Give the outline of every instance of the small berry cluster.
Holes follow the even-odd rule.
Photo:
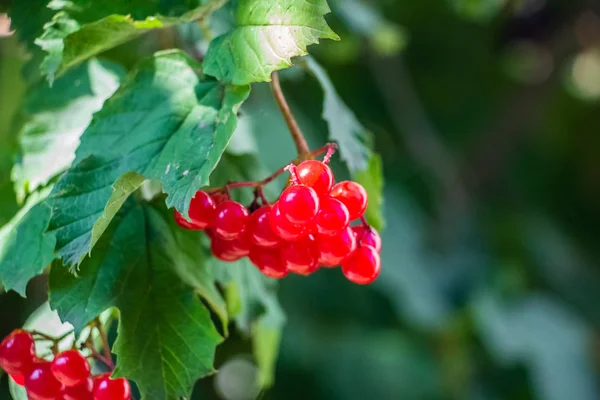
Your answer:
[[[272,206],[263,196],[257,196],[252,205],[248,208],[228,197],[228,184],[225,191],[210,192],[198,191],[190,203],[188,220],[175,210],[174,214],[176,222],[186,229],[205,230],[211,239],[211,250],[214,256],[221,260],[231,262],[248,256],[251,262],[265,275],[272,278],[283,278],[291,272],[302,275],[308,275],[314,272],[321,266],[330,268],[340,265],[345,276],[351,281],[358,284],[367,284],[375,280],[380,271],[380,261],[381,239],[376,230],[368,225],[363,217],[368,201],[367,193],[361,185],[352,181],[345,181],[334,184],[334,175],[326,162],[307,160],[296,166],[292,164],[285,168],[291,172],[291,182]],[[362,220],[362,225],[351,227],[350,222],[358,219]],[[257,204],[260,197],[262,204]]]
[[[24,386],[30,400],[127,400],[131,398],[131,389],[128,381],[123,378],[111,379],[109,373],[92,376],[89,362],[76,348],[58,353],[51,362],[37,357],[35,351],[35,340],[31,333],[20,329],[16,329],[0,343],[0,367],[6,371],[17,384]]]

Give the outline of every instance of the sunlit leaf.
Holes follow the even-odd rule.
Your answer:
[[[270,74],[274,71],[290,67],[292,63],[291,58],[307,54],[307,46],[316,43],[322,38],[338,40],[338,36],[329,28],[323,16],[330,11],[325,0],[304,1],[286,0],[239,0],[236,17],[237,28],[213,40],[207,52],[204,64],[206,73],[215,77],[221,81],[243,84],[257,82],[270,81]]]

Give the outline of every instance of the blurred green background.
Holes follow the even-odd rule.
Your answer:
[[[488,399],[592,400],[600,398],[600,91],[600,3],[596,0],[335,0],[328,20],[343,39],[311,47],[311,53],[327,70],[339,94],[373,135],[374,145],[383,158],[385,174],[385,219],[381,277],[370,287],[353,286],[336,270],[323,271],[308,278],[292,277],[280,282],[280,299],[287,315],[275,386],[260,397],[271,399]],[[0,173],[0,226],[18,209],[10,179],[20,107],[26,84],[21,71],[29,56],[0,17]],[[272,170],[294,158],[294,148],[266,85],[258,84],[240,114],[243,128],[252,130],[264,164]],[[251,399],[258,395],[250,388],[254,372],[248,338],[234,337],[219,348],[217,376],[200,382],[193,398]],[[293,69],[283,74],[285,91],[313,148],[326,141],[326,124],[320,119],[322,92],[314,80]],[[0,336],[19,326],[44,299],[46,280],[40,276],[29,285],[27,301],[12,292],[0,295]],[[151,52],[186,31],[182,30],[152,34],[103,55],[130,67],[135,56]],[[9,398],[5,376],[0,382],[0,398]]]

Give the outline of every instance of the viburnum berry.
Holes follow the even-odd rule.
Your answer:
[[[342,270],[347,279],[355,283],[363,285],[371,283],[376,279],[380,272],[381,265],[380,256],[376,249],[368,245],[364,245],[357,248],[352,254],[342,261]]]
[[[288,275],[289,272],[281,260],[280,249],[267,249],[256,246],[252,246],[250,250],[249,257],[250,261],[265,275],[271,278],[280,279]]]
[[[222,261],[231,262],[236,261],[249,254],[250,246],[245,234],[240,236],[232,240],[225,240],[217,236],[211,239],[211,251],[214,256]]]
[[[129,400],[131,395],[131,390],[129,382],[123,378],[110,379],[110,373],[105,373],[94,378],[93,396],[94,400]]]
[[[277,203],[279,207],[282,216],[290,223],[298,225],[305,225],[314,219],[319,210],[319,197],[314,189],[305,185],[298,184],[286,188],[282,193]]]
[[[207,193],[203,191],[198,191],[192,199],[190,203],[188,214],[193,224],[199,229],[205,229],[214,225],[216,216],[216,204],[213,198]]]
[[[377,252],[381,251],[382,244],[380,234],[372,227],[356,226],[351,228],[355,234],[357,240],[359,244],[363,245],[367,245],[373,247]]]
[[[75,386],[65,387],[62,392],[62,400],[94,400],[93,393],[93,380],[91,376],[88,376],[86,380],[79,384]]]
[[[263,206],[252,213],[248,221],[246,231],[247,229],[248,238],[251,244],[261,247],[268,248],[274,248],[280,246],[281,240],[279,236],[275,234],[270,222],[272,206]]]
[[[26,375],[24,384],[29,400],[54,400],[58,399],[64,387],[62,383],[58,381],[51,371],[51,366],[50,362],[44,361],[38,361],[31,371]]]
[[[281,249],[281,260],[286,269],[294,273],[302,275],[308,275],[316,271],[319,267],[318,259],[319,255],[317,244],[315,238],[310,234],[295,242],[288,242],[283,245]]]
[[[305,234],[306,228],[303,226],[293,224],[283,217],[280,210],[279,203],[275,203],[271,210],[269,221],[274,233],[278,236],[285,241],[294,241],[299,239]]]
[[[334,176],[329,166],[322,162],[317,160],[306,160],[299,164],[295,169],[297,177],[298,183],[308,186],[314,189],[319,196],[327,196],[331,190],[334,182]]]
[[[214,231],[215,235],[227,240],[231,240],[235,238],[243,232],[246,226],[249,216],[248,210],[241,204],[231,200],[227,200],[220,204],[216,208],[216,217],[214,225]]]
[[[349,212],[351,221],[356,219],[363,215],[368,205],[368,196],[366,191],[363,186],[356,182],[350,181],[342,181],[333,186],[330,195],[339,200],[347,207]]]
[[[335,236],[328,236],[318,235],[317,240],[319,255],[319,264],[325,267],[334,267],[340,265],[340,263],[356,249],[357,245],[355,236],[350,227],[348,227]]]
[[[320,209],[315,220],[315,224],[317,232],[322,235],[334,235],[347,228],[350,221],[349,211],[345,205],[340,201],[330,197],[321,199]]]
[[[11,378],[17,385],[22,386],[24,385],[25,377],[22,375],[17,375],[9,374]]]
[[[0,344],[0,367],[10,374],[15,376],[28,374],[35,363],[35,345],[34,340],[30,333],[21,329],[17,329],[7,336]]]
[[[75,386],[82,383],[89,377],[90,371],[90,365],[84,356],[76,350],[68,350],[58,354],[51,363],[51,370],[55,377],[65,386]]]

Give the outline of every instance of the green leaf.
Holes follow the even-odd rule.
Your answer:
[[[118,179],[129,171],[149,179],[159,179],[167,196],[167,205],[187,214],[189,203],[197,190],[209,183],[209,176],[220,158],[237,123],[236,111],[250,91],[248,86],[226,86],[203,76],[200,65],[181,51],[159,52],[153,57],[141,63],[131,76],[95,116],[93,121],[81,137],[81,143],[77,150],[74,165],[57,183],[48,200],[54,215],[48,229],[57,235],[57,252],[68,265],[76,265],[88,253],[126,196],[140,185],[142,180],[130,175]]]
[[[118,65],[103,61],[91,60],[61,77],[51,88],[44,83],[38,85],[30,91],[23,108],[26,121],[20,133],[19,139],[22,155],[13,170],[12,176],[18,196],[21,199],[41,186],[47,184],[50,179],[67,168],[75,157],[75,150],[79,142],[79,138],[92,119],[93,114],[101,108],[104,101],[116,91],[124,72]]]
[[[322,38],[339,40],[338,36],[329,28],[323,16],[331,11],[325,0],[302,1],[290,0],[239,0],[237,8],[236,28],[212,41],[207,52],[204,64],[206,73],[215,77],[221,81],[230,82],[234,84],[248,84],[254,82],[270,81],[270,74],[274,71],[292,66],[291,57],[307,55],[307,46],[316,43]]]
[[[208,262],[209,258],[202,246],[201,235],[205,234],[197,231],[181,229],[169,214],[167,220],[170,225],[170,229],[173,233],[172,237],[165,237],[164,241],[171,240],[175,240],[180,251],[177,254],[177,262],[175,265],[175,271],[184,282],[195,288],[198,294],[203,297],[220,319],[222,323],[224,334],[228,337],[228,328],[229,320],[228,316],[227,305],[216,284],[216,279],[215,264]]]
[[[365,215],[367,222],[381,232],[384,228],[385,222],[383,216],[383,188],[384,184],[383,179],[383,170],[381,156],[374,154],[370,157],[368,168],[355,174],[354,179],[365,187],[369,196],[369,203]]]
[[[48,266],[54,257],[55,237],[50,233],[45,233],[51,217],[51,211],[42,200],[47,195],[49,190],[47,189],[31,195],[24,206],[11,221],[0,230],[0,281],[4,286],[6,290],[14,290],[24,297],[27,283],[31,278],[42,273],[46,266]]]
[[[215,349],[222,339],[213,325],[209,312],[190,287],[183,283],[175,272],[181,260],[181,251],[168,228],[168,224],[161,213],[148,206],[142,206],[131,199],[113,220],[106,233],[99,242],[92,258],[84,259],[79,278],[69,274],[65,268],[58,265],[52,267],[50,279],[50,305],[58,311],[60,316],[80,328],[106,308],[116,306],[120,312],[119,334],[112,350],[117,354],[118,362],[114,375],[126,377],[135,381],[145,399],[176,399],[190,394],[193,384],[198,378],[214,372],[213,365]]]
[[[349,109],[337,93],[329,77],[323,67],[316,62],[312,57],[305,58],[306,66],[319,82],[323,89],[324,93],[324,102],[322,115],[328,126],[330,139],[339,143],[339,153],[353,175],[358,171],[367,170],[371,152],[368,147],[369,135],[365,128],[360,123],[353,112]]]
[[[50,81],[75,65],[104,51],[131,40],[151,30],[162,29],[203,18],[222,6],[227,0],[209,0],[202,3],[198,1],[187,2],[173,7],[175,16],[162,16],[160,6],[143,1],[138,7],[123,5],[113,1],[92,2],[81,0],[75,0],[68,2],[53,1],[51,5],[57,12],[50,23],[44,27],[44,32],[35,42],[48,54],[40,67]]]
[[[233,263],[226,264],[215,260],[217,271],[221,273],[220,279],[225,287],[228,303],[231,311],[238,311],[234,316],[237,326],[244,332],[252,335],[253,351],[259,367],[259,384],[265,388],[273,384],[275,367],[280,345],[281,334],[285,320],[285,316],[276,297],[276,282],[265,277],[246,259]]]

